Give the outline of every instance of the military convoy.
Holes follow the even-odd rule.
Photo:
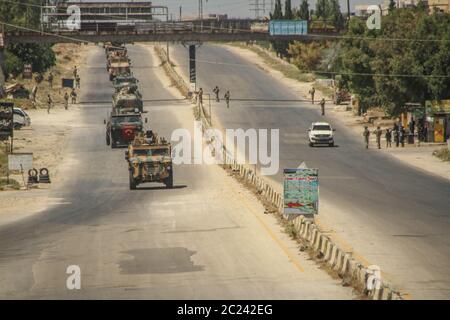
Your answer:
[[[135,190],[139,184],[154,182],[164,183],[168,189],[173,187],[173,171],[171,154],[172,150],[171,145],[164,139],[159,137],[151,131],[144,132],[144,125],[148,122],[147,118],[143,119],[143,100],[138,88],[138,80],[131,74],[131,63],[127,56],[127,51],[124,45],[107,43],[104,47],[107,58],[107,67],[110,79],[113,83],[115,92],[112,98],[112,109],[109,115],[108,121],[104,121],[106,128],[106,144],[112,148],[128,147],[125,156],[128,163],[130,190]]]
[[[173,187],[173,167],[171,154],[172,152],[171,144],[167,142],[164,138],[160,138],[155,134],[150,131],[146,134],[141,133],[137,135],[132,143],[128,147],[128,149],[125,153],[125,159],[128,163],[129,171],[129,184],[130,190],[135,190],[139,184],[155,182],[164,183],[168,189]]]

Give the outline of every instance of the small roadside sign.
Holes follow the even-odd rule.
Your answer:
[[[21,172],[21,171],[25,172],[33,168],[33,153],[17,153],[13,154],[8,154],[8,170],[11,171],[17,171]]]
[[[74,88],[74,79],[63,78],[62,81],[62,87],[65,88]]]

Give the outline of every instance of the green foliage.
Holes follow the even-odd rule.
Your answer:
[[[309,9],[309,5],[308,0],[302,0],[299,11],[298,10],[298,15],[299,19],[304,20],[309,20],[310,18]]]
[[[15,77],[19,75],[23,70],[23,61],[13,54],[8,51],[5,51],[4,59],[5,75],[7,77],[10,73],[11,74]]]
[[[286,0],[285,3],[285,13],[283,18],[287,20],[292,20],[294,17],[292,9],[291,0]]]
[[[328,0],[317,0],[316,4],[316,8],[315,13],[318,19],[327,19],[329,15],[329,4]]]
[[[8,52],[20,58],[23,63],[28,63],[32,64],[34,72],[43,72],[55,64],[56,58],[51,46],[47,45],[27,44],[13,44],[8,47]]]
[[[318,42],[306,43],[296,41],[290,45],[288,51],[292,57],[292,63],[296,66],[302,71],[314,71],[320,62],[322,55],[322,47]]]
[[[388,114],[397,115],[404,111],[405,102],[414,102],[423,103],[427,100],[442,99],[448,99],[450,92],[450,79],[441,77],[424,77],[420,75],[450,75],[450,43],[443,41],[429,42],[409,40],[405,41],[378,41],[358,39],[346,39],[341,42],[342,48],[334,67],[342,73],[342,79],[340,86],[348,89],[359,96],[363,111],[371,107],[382,106]],[[425,11],[418,9],[412,8],[392,11],[389,15],[382,17],[382,30],[368,30],[362,20],[355,18],[351,19],[347,35],[352,36],[406,39],[427,39],[431,40],[450,39],[450,15],[430,15]],[[354,73],[367,74],[360,75]]]
[[[19,74],[23,71],[23,65],[26,63],[31,63],[35,72],[43,72],[55,64],[56,59],[55,55],[50,46],[46,45],[28,44],[17,44],[13,45],[9,45],[5,51],[5,72],[7,75],[11,73],[15,76]],[[11,0],[12,3],[4,4],[0,5],[0,20],[14,25],[37,29],[39,27],[40,17],[40,11],[39,7],[33,7],[28,5],[41,5],[41,0],[30,0],[26,1],[20,0]]]

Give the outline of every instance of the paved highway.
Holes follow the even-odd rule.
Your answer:
[[[209,299],[353,299],[352,289],[341,286],[339,281],[331,278],[304,254],[299,252],[296,244],[288,239],[272,216],[263,214],[264,210],[254,197],[241,187],[218,166],[198,166],[184,165],[175,167],[175,188],[169,191],[158,185],[146,185],[134,192],[128,190],[128,175],[123,149],[112,150],[106,146],[103,120],[110,105],[101,102],[110,100],[113,91],[106,72],[104,51],[94,47],[87,59],[88,68],[82,70],[82,100],[91,102],[82,106],[82,115],[68,140],[58,182],[53,186],[50,197],[58,202],[41,213],[0,227],[0,298],[53,298],[76,299],[82,298]],[[168,89],[161,69],[151,55],[151,51],[142,46],[130,46],[129,51],[144,99],[168,99],[179,98]],[[150,127],[166,137],[176,128],[192,129],[193,109],[186,102],[146,102]],[[77,264],[81,269],[81,290],[69,291],[66,287],[66,267]]]
[[[213,103],[213,115],[224,128],[280,128],[280,172],[272,178],[281,187],[282,168],[296,167],[304,161],[309,167],[320,168],[321,213],[319,220],[339,243],[365,262],[381,266],[384,275],[394,282],[398,288],[408,292],[414,298],[450,298],[450,182],[411,168],[376,150],[364,150],[362,134],[357,136],[332,116],[321,117],[317,106],[306,103],[262,102],[245,102],[233,101],[229,110],[223,101],[219,104]],[[259,99],[263,100],[304,99],[275,80],[271,75],[221,46],[203,45],[197,52],[197,61],[198,82],[205,92],[211,92],[216,84],[220,87],[223,94],[230,89],[232,98]],[[310,148],[307,142],[307,129],[311,123],[320,120],[328,121],[337,129],[336,136],[337,148],[322,147]],[[172,56],[186,76],[188,59],[187,50],[181,46],[172,46],[171,51]]]

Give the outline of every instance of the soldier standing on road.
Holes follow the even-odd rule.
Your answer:
[[[378,149],[381,149],[381,141],[382,131],[379,125],[376,130],[374,132],[376,136],[377,144]]]
[[[75,80],[76,79],[78,74],[78,70],[76,66],[74,66],[73,72],[73,76]]]
[[[81,80],[79,75],[77,75],[75,79],[76,81],[76,86],[79,90],[81,86],[81,83],[80,85]]]
[[[213,91],[215,93],[216,97],[216,101],[219,102],[220,102],[220,98],[219,96],[220,90],[218,86],[216,86]]]
[[[399,136],[400,134],[400,143],[403,148],[405,145],[405,140],[406,132],[402,125],[400,128]]]
[[[399,147],[400,138],[399,135],[399,129],[397,124],[395,124],[393,130],[394,140],[396,147]]]
[[[75,88],[73,88],[70,95],[71,97],[71,102],[72,104],[76,104],[77,92],[76,94]]]
[[[200,105],[203,105],[203,90],[201,87],[198,92],[198,101]]]
[[[320,103],[322,116],[325,116],[325,100],[323,97]]]
[[[226,101],[227,107],[228,109],[230,105],[230,93],[231,92],[227,91],[224,97]]]
[[[48,80],[50,88],[53,88],[53,83],[54,77],[51,71],[48,77]]]
[[[66,91],[65,93],[64,98],[64,105],[66,110],[68,110],[69,100],[69,95]]]
[[[386,140],[386,148],[392,147],[392,133],[390,129],[387,129],[386,132],[385,136]]]
[[[367,126],[366,125],[363,133],[363,137],[364,135],[366,145],[366,149],[370,148],[369,147],[370,132]]]
[[[50,113],[50,108],[51,110],[52,104],[53,102],[51,97],[49,93],[48,95],[47,100],[48,109],[47,107],[47,112]]]
[[[316,88],[312,87],[309,92],[309,94],[311,95],[311,99],[313,105],[314,103],[314,101],[315,89]]]

